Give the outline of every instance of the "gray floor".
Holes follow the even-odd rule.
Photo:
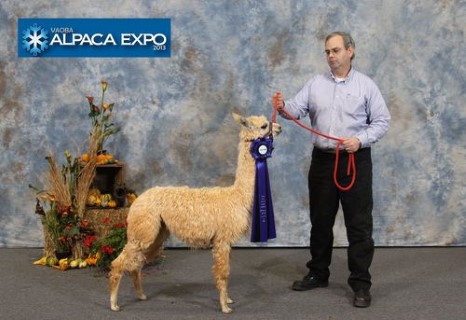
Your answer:
[[[346,250],[341,248],[334,251],[329,287],[305,292],[295,292],[289,289],[292,281],[301,278],[306,272],[305,263],[308,258],[308,249],[234,249],[232,253],[232,272],[230,284],[230,295],[235,301],[233,314],[224,315],[219,311],[218,296],[211,278],[211,255],[209,251],[177,249],[166,250],[164,262],[144,268],[144,285],[148,301],[137,301],[130,279],[126,276],[121,284],[119,300],[122,311],[117,313],[110,310],[106,276],[90,268],[63,272],[47,267],[33,266],[32,262],[41,256],[41,249],[0,249],[0,275],[1,279],[0,302],[0,319],[139,319],[345,319],[437,319],[466,319],[466,248],[377,248],[372,270],[374,284],[372,289],[373,303],[369,309],[358,309],[351,306],[352,295],[347,285]]]

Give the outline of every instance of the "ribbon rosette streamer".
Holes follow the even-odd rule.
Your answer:
[[[267,158],[271,157],[271,155],[273,148],[273,140],[270,138],[259,138],[251,143],[251,153],[256,162],[256,175],[253,211],[251,242],[266,242],[267,240],[276,238],[276,233],[274,219],[274,213],[269,178],[267,163]]]

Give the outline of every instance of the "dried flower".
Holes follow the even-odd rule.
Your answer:
[[[106,91],[108,87],[108,83],[106,81],[102,80],[101,83],[103,92],[104,92]]]

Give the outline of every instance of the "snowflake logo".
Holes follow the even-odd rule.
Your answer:
[[[30,55],[36,56],[41,53],[48,49],[48,43],[49,43],[47,34],[48,32],[44,29],[35,24],[23,31],[22,41],[24,50],[25,49],[32,54]]]

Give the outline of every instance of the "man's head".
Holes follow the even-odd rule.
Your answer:
[[[337,76],[345,76],[349,71],[351,67],[351,61],[355,55],[355,44],[350,34],[343,32],[333,32],[326,37],[325,42],[325,51],[328,63],[333,73]]]

